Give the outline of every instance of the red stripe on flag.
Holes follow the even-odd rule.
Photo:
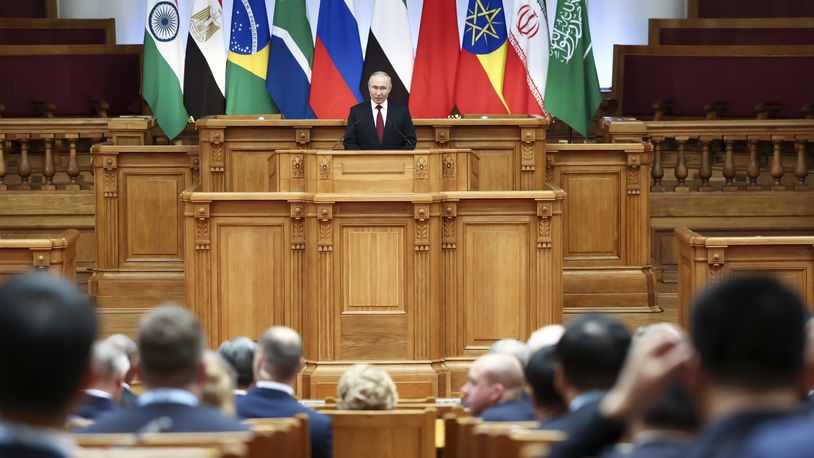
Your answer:
[[[459,52],[456,4],[455,0],[433,0],[424,2],[423,6],[419,37],[414,64],[409,102],[410,112],[414,118],[446,118],[454,107],[454,91]]]
[[[506,114],[506,109],[495,90],[477,56],[465,50],[461,50],[457,71],[457,79],[455,100],[458,108],[462,114]]]
[[[318,118],[347,118],[350,108],[358,103],[339,71],[334,64],[327,50],[318,35],[317,37],[314,52],[311,87],[309,100],[311,107]]]
[[[510,46],[507,53],[504,81],[503,94],[505,100],[511,112],[515,114],[532,114],[543,115],[543,112],[530,90],[528,82],[528,73],[526,67],[517,53],[514,47]]]

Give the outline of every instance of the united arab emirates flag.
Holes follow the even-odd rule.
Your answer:
[[[181,47],[181,42],[178,32],[180,23],[177,0],[148,0],[146,25],[144,41],[144,58],[142,74],[142,95],[151,108],[158,123],[169,139],[173,139],[184,129],[189,115],[184,107],[181,83],[184,71],[184,59]]]
[[[187,111],[196,119],[209,115],[225,114],[225,79],[226,57],[223,35],[222,6],[220,0],[194,0],[185,57],[184,100]]]
[[[360,86],[361,93],[366,97],[368,93],[367,83],[371,74],[377,71],[384,71],[391,77],[393,86],[389,99],[403,105],[407,105],[413,70],[413,64],[414,58],[408,14],[405,0],[377,0],[374,7]]]

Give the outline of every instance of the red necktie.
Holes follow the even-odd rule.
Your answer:
[[[379,111],[377,113],[376,126],[377,136],[380,143],[382,142],[383,138],[384,128],[384,124],[383,117],[381,112],[382,106],[378,104],[375,108]]]

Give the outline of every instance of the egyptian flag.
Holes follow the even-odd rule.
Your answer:
[[[511,113],[546,115],[543,106],[549,55],[549,43],[548,24],[544,0],[515,0],[515,11],[509,35],[510,48],[507,55],[503,94]]]
[[[371,74],[377,71],[384,71],[392,78],[392,90],[388,99],[402,105],[407,105],[411,84],[414,58],[410,28],[406,4],[403,0],[377,0],[374,7],[368,39],[362,77],[360,84],[360,91],[363,95],[368,93],[367,83]]]
[[[195,0],[190,20],[189,33],[186,47],[184,87],[184,103],[188,112],[193,118],[198,119],[204,116],[221,114],[225,113],[225,79],[226,57],[223,36],[222,8],[221,0]]]
[[[421,19],[420,31],[413,71],[409,101],[411,115],[415,118],[446,118],[454,108],[454,93],[457,65],[460,51],[456,7],[456,0],[432,0],[424,2]]]
[[[464,31],[456,78],[456,105],[462,114],[504,114],[510,112],[502,94],[507,50],[507,32],[503,4],[503,0],[470,0],[465,18]]]
[[[320,6],[314,55],[310,96],[310,105],[318,118],[347,118],[350,107],[362,101],[363,97],[359,90],[362,75],[363,61],[357,21],[354,15],[354,0],[321,0]]]

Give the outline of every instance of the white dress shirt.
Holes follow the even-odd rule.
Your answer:
[[[386,125],[388,105],[388,100],[385,100],[381,105],[381,111],[383,119],[383,124]],[[374,126],[376,125],[376,121],[378,113],[378,111],[376,108],[377,104],[371,99],[371,103],[372,117],[374,122]]]

